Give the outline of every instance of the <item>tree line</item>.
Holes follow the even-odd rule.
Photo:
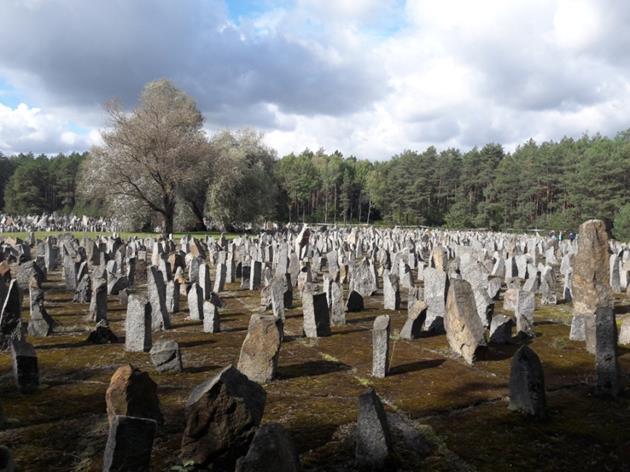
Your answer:
[[[469,150],[428,148],[423,151],[406,150],[384,161],[374,162],[336,152],[306,150],[279,158],[274,150],[264,144],[262,134],[251,130],[223,131],[208,139],[203,129],[203,118],[192,98],[163,79],[146,85],[137,107],[129,114],[114,102],[106,107],[112,124],[103,136],[104,144],[87,153],[51,156],[16,155],[8,157],[0,155],[0,204],[6,213],[76,212],[96,216],[117,216],[131,229],[146,229],[159,226],[165,231],[203,229],[209,224],[222,228],[264,220],[336,223],[375,223],[511,230],[539,229],[574,230],[588,218],[603,218],[619,239],[630,239],[630,129],[610,138],[597,134],[540,143],[530,140],[508,153],[496,142]]]

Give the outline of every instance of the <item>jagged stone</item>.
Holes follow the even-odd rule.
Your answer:
[[[510,397],[509,408],[535,417],[542,418],[546,417],[546,400],[544,374],[539,358],[533,350],[524,344],[515,354],[512,360],[509,384],[510,392]]]
[[[236,464],[235,472],[298,472],[300,468],[299,456],[289,434],[280,424],[274,423],[267,423],[259,428],[256,432],[247,453],[244,457],[239,458]]]
[[[262,419],[266,398],[265,390],[258,384],[250,380],[232,365],[223,369],[217,376],[202,383],[191,392],[186,405],[188,411],[185,430],[183,434],[181,448],[181,459],[185,462],[189,461],[201,467],[213,466],[213,470],[233,470],[237,459],[246,452]]]
[[[265,383],[274,379],[277,371],[280,350],[283,334],[283,325],[282,320],[273,316],[256,314],[251,316],[247,334],[241,348],[240,355],[237,368],[251,380],[260,383]]]
[[[183,368],[181,354],[179,344],[173,340],[163,340],[154,344],[150,351],[150,357],[153,364],[158,372],[182,372]]]
[[[147,373],[135,368],[129,363],[118,368],[112,376],[106,394],[107,413],[110,426],[115,415],[121,415],[153,419],[159,424],[164,423],[157,394],[157,386]]]
[[[420,337],[424,321],[426,314],[427,306],[425,302],[421,300],[417,300],[409,308],[406,321],[400,332],[400,338],[403,339],[412,340]]]
[[[468,364],[472,364],[475,358],[475,354],[478,348],[486,345],[484,337],[484,328],[477,314],[472,289],[469,283],[463,280],[454,279],[450,281],[447,299],[446,310],[446,315],[444,319],[444,325],[448,342],[452,350],[463,357]]]

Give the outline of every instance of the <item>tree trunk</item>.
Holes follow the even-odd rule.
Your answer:
[[[191,209],[191,210],[198,221],[197,222],[196,229],[202,230],[202,231],[206,229],[205,224],[203,218],[203,213],[202,209],[200,209],[196,203],[192,201],[188,203]]]
[[[168,236],[173,233],[174,221],[174,213],[175,212],[171,211],[163,215],[164,220],[163,231],[163,235],[165,239],[168,239]]]

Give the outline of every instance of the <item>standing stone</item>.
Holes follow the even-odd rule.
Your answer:
[[[621,325],[618,340],[618,344],[623,345],[630,345],[630,318],[625,318]]]
[[[16,280],[14,279],[8,283],[8,287],[6,287],[3,281],[0,281],[0,351],[9,350],[12,340],[21,338],[21,299],[20,290]]]
[[[153,420],[145,418],[117,415],[111,421],[110,428],[103,461],[103,472],[133,471],[149,471],[151,454],[155,433],[157,429],[157,423]]]
[[[113,344],[118,342],[118,338],[109,327],[106,321],[101,321],[96,324],[95,329],[90,332],[86,340],[87,343],[94,344]]]
[[[355,460],[361,469],[376,471],[386,470],[390,470],[392,458],[391,457],[392,441],[388,421],[382,403],[372,388],[365,393],[359,396],[358,403],[358,412],[356,437]]]
[[[285,320],[285,311],[287,299],[287,294],[289,291],[292,299],[292,289],[286,273],[285,275],[273,277],[269,288],[272,310],[275,317],[282,320]]]
[[[107,413],[110,426],[115,415],[121,415],[153,419],[159,424],[163,424],[163,417],[160,408],[160,403],[157,394],[157,386],[147,373],[135,368],[129,363],[118,368],[112,376],[106,394]]]
[[[166,307],[169,314],[177,313],[180,309],[179,305],[180,289],[180,285],[177,279],[174,279],[169,281],[166,285]]]
[[[252,381],[232,366],[227,366],[215,377],[200,384],[192,391],[186,405],[188,411],[186,425],[182,438],[181,457],[183,462],[191,462],[202,467],[213,466],[213,470],[233,470],[237,459],[247,450],[262,419],[266,398],[265,390],[258,384]]]
[[[151,333],[152,317],[151,313],[152,309],[151,305],[146,296],[137,294],[129,294],[125,324],[125,350],[132,352],[146,352],[151,349],[152,337]]]
[[[153,364],[158,372],[182,372],[183,368],[182,363],[181,354],[178,343],[173,340],[163,340],[156,343],[150,350],[150,357]]]
[[[516,307],[517,297],[518,297],[519,289],[517,288],[509,288],[504,292],[503,299],[503,306],[504,310],[509,311],[515,311]]]
[[[349,312],[358,312],[364,310],[364,301],[362,296],[358,292],[351,290],[348,296],[346,303],[346,310]]]
[[[383,286],[384,308],[386,310],[396,310],[400,309],[400,300],[399,279],[398,275],[386,272],[383,276]]]
[[[375,320],[373,324],[372,336],[373,346],[373,360],[372,375],[377,378],[385,378],[389,371],[389,347],[390,325],[390,315],[380,315]]]
[[[63,271],[64,281],[67,289],[73,291],[76,289],[78,264],[74,259],[74,258],[66,254],[63,259]]]
[[[202,299],[207,300],[209,299],[212,288],[210,273],[209,268],[207,263],[202,263],[199,265],[198,276],[198,283],[201,288],[202,292]]]
[[[510,394],[509,409],[522,412],[535,417],[542,418],[546,417],[546,401],[544,377],[543,369],[539,358],[533,350],[526,345],[522,345],[515,354],[512,360],[509,384]]]
[[[109,274],[108,278],[107,289],[107,293],[113,295],[119,295],[120,291],[126,288],[130,285],[127,276],[120,276],[112,274]]]
[[[552,266],[545,266],[541,272],[540,278],[541,278],[540,290],[541,294],[541,305],[553,305],[557,304],[557,297],[555,291],[555,275]]]
[[[237,368],[251,380],[260,383],[265,383],[274,379],[276,375],[280,350],[283,334],[283,325],[282,320],[273,316],[256,314],[251,316],[247,335],[241,348],[240,355]]]
[[[227,269],[225,264],[217,264],[216,271],[214,287],[214,292],[218,293],[224,290],[225,285],[226,281],[226,275]]]
[[[30,336],[39,337],[43,337],[48,336],[52,333],[53,329],[57,324],[47,312],[44,305],[44,291],[37,288],[30,288],[30,318],[27,331]]]
[[[95,271],[95,275],[92,280],[92,291],[89,310],[91,321],[99,322],[102,321],[107,321],[107,277],[96,276],[96,269]]]
[[[302,295],[303,319],[303,329],[306,337],[313,338],[330,335],[330,320],[327,301],[325,293],[313,294],[312,292],[305,290]]]
[[[426,316],[427,304],[421,300],[416,300],[409,308],[406,321],[400,332],[400,338],[402,339],[411,340],[419,338],[421,333],[423,323]]]
[[[437,246],[432,250],[431,255],[432,268],[446,272],[448,264],[448,257],[447,252],[445,248],[441,246]]]
[[[423,331],[435,333],[439,333],[443,332],[444,328],[445,304],[448,284],[447,275],[445,271],[432,268],[428,268],[424,270],[424,290],[425,300],[427,304],[427,315],[423,327]]]
[[[339,282],[333,279],[329,279],[328,290],[325,290],[331,319],[331,326],[341,326],[346,324],[346,319],[343,298],[343,287]]]
[[[291,253],[289,260],[289,265],[288,272],[290,275],[293,288],[297,287],[298,276],[300,272],[300,266],[299,259],[295,253]]]
[[[523,334],[530,337],[534,336],[534,321],[535,299],[535,293],[524,291],[526,290],[519,290],[517,297],[515,314],[516,318],[516,324],[517,334]]]
[[[609,260],[609,283],[612,291],[616,293],[620,293],[622,291],[621,284],[620,259],[619,256],[615,254],[611,254]]]
[[[230,284],[235,282],[235,274],[236,270],[235,266],[234,257],[230,250],[226,259],[226,264],[225,283]]]
[[[598,307],[613,307],[613,297],[609,282],[609,266],[608,241],[604,222],[600,220],[589,220],[580,226],[578,241],[578,250],[573,260],[572,285],[573,306],[574,314],[593,315]]]
[[[614,311],[609,307],[599,307],[596,312],[595,320],[596,340],[596,360],[597,390],[598,394],[615,398],[619,396],[623,388],[622,381],[622,377],[618,363],[617,348],[617,330]]]
[[[259,261],[252,261],[252,264],[250,268],[249,286],[249,290],[254,291],[252,290],[257,290],[260,288],[262,276],[262,263]]]
[[[39,373],[37,356],[35,350],[31,344],[25,341],[16,339],[11,342],[11,350],[13,369],[13,373],[17,388],[20,393],[31,393],[37,390],[39,383]]]
[[[90,275],[86,273],[82,277],[78,284],[73,297],[73,302],[78,303],[91,303],[91,294],[92,290],[91,279]]]
[[[203,291],[201,287],[197,283],[193,283],[191,286],[187,296],[188,300],[189,318],[192,320],[203,320],[203,304],[204,300]]]
[[[256,432],[250,446],[246,456],[239,458],[236,464],[235,472],[299,472],[300,466],[298,453],[288,432],[279,423],[267,423],[259,428]]]
[[[478,315],[475,304],[474,297],[470,284],[464,280],[452,279],[449,285],[444,322],[448,344],[452,350],[462,356],[467,363],[472,365],[475,358],[475,354],[478,348],[486,345],[484,337],[484,328]]]
[[[351,289],[356,291],[363,297],[371,296],[377,289],[377,282],[371,261],[367,258],[363,258],[359,262],[355,264],[352,274]]]
[[[203,303],[202,311],[203,309],[203,331],[206,333],[220,333],[220,319],[218,307],[212,300],[206,300]]]
[[[512,330],[515,322],[508,316],[498,314],[493,316],[490,326],[489,343],[494,344],[509,344],[512,338]]]
[[[154,331],[170,329],[170,318],[166,308],[166,289],[164,280],[157,268],[151,265],[148,270],[148,277],[147,284],[149,299],[151,304],[152,324],[152,330]]]

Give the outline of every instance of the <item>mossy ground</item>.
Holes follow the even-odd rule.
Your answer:
[[[424,337],[414,341],[399,340],[397,334],[406,319],[405,311],[389,312],[392,318],[391,375],[384,379],[371,378],[372,346],[370,328],[375,317],[383,313],[381,295],[370,298],[364,312],[348,314],[348,324],[334,329],[331,336],[312,341],[302,337],[301,307],[288,310],[277,380],[264,385],[268,395],[264,420],[278,422],[287,427],[298,447],[305,470],[350,470],[339,465],[349,461],[353,452],[344,438],[344,429],[356,420],[357,396],[370,386],[376,389],[390,411],[395,411],[412,421],[437,447],[422,463],[403,463],[403,470],[628,470],[630,462],[630,403],[627,396],[613,402],[593,396],[594,359],[580,343],[569,341],[570,306],[540,306],[536,312],[536,335],[531,344],[544,365],[548,394],[549,420],[535,422],[507,409],[508,382],[511,357],[520,344],[489,348],[474,366],[468,366],[449,351],[445,336]],[[222,333],[203,334],[200,322],[186,320],[185,296],[181,298],[182,311],[173,316],[173,330],[154,334],[154,338],[176,338],[183,351],[184,373],[160,374],[155,371],[147,353],[126,353],[122,344],[92,345],[85,343],[91,324],[85,321],[88,306],[71,303],[71,293],[62,288],[60,273],[51,273],[45,285],[47,310],[61,324],[56,334],[46,338],[29,338],[37,349],[42,386],[36,394],[24,395],[17,393],[12,379],[10,355],[0,354],[0,394],[8,424],[0,433],[0,444],[8,445],[20,470],[81,471],[100,470],[107,432],[105,393],[110,378],[117,367],[127,362],[149,372],[158,385],[165,423],[156,436],[152,458],[153,470],[167,470],[176,464],[185,417],[185,401],[192,388],[237,359],[251,313],[259,310],[259,293],[239,289],[237,284],[230,285],[222,295],[226,305],[221,312]],[[112,330],[124,340],[124,308],[111,296],[108,308]],[[630,314],[630,303],[626,297],[619,297],[616,308],[620,319]],[[630,350],[620,348],[620,363],[626,372],[630,372]],[[495,312],[504,310],[499,302]],[[399,457],[409,457],[399,450]]]

